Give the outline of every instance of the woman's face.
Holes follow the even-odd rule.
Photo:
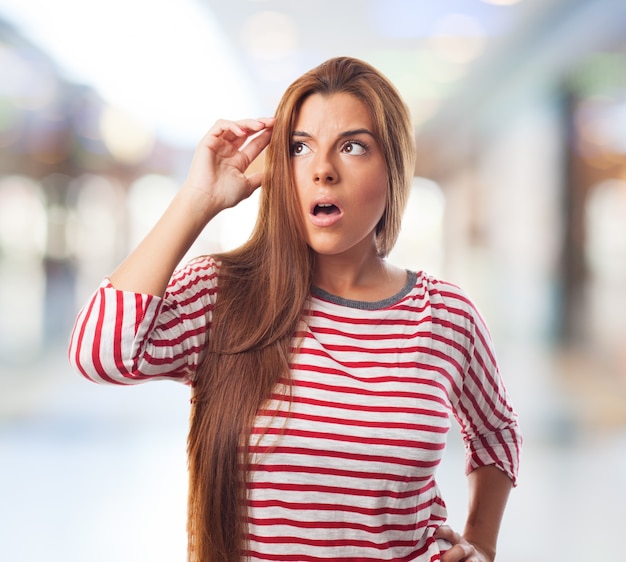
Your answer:
[[[297,116],[291,142],[291,154],[295,184],[304,221],[307,243],[319,255],[337,255],[358,252],[376,254],[375,229],[385,209],[388,179],[383,153],[374,134],[373,121],[366,106],[356,97],[343,93],[329,95],[313,94],[304,101]]]

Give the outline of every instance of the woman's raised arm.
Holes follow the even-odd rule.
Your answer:
[[[257,172],[247,177],[244,172],[268,144],[274,121],[273,117],[255,120],[230,121],[220,120],[211,128],[198,145],[186,180],[160,219],[145,238],[111,275],[110,281],[116,289],[158,296],[163,295],[173,272],[202,230],[220,211],[235,205],[252,194],[261,184],[262,174]]]

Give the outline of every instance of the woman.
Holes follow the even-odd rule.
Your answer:
[[[493,561],[496,539],[508,493],[516,478],[520,440],[516,420],[496,366],[488,332],[474,306],[459,288],[422,274],[398,269],[384,259],[396,241],[414,167],[414,144],[408,112],[394,87],[375,68],[352,58],[337,58],[320,65],[294,82],[282,98],[274,118],[217,122],[198,145],[187,179],[154,229],[102,285],[78,316],[70,347],[69,358],[79,371],[93,381],[128,384],[167,377],[192,384],[192,412],[188,446],[190,473],[188,530],[190,561],[282,560],[392,560]],[[178,264],[206,224],[221,211],[249,196],[262,183],[259,217],[250,240],[240,248],[219,255],[201,257],[178,269]],[[466,444],[470,504],[466,528],[461,536],[445,526],[446,510],[435,481],[435,470],[443,453],[451,414],[459,421]],[[249,164],[267,147],[265,174],[244,175]]]

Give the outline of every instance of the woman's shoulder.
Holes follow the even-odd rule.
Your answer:
[[[175,271],[174,276],[182,277],[198,275],[217,275],[219,271],[220,263],[213,255],[205,255],[197,256],[181,264]]]
[[[204,287],[216,287],[219,270],[219,263],[212,255],[201,255],[193,258],[179,266],[173,274],[168,287],[168,292],[170,295],[187,291],[192,290],[200,285]]]
[[[462,313],[473,316],[475,314],[476,308],[474,303],[468,294],[462,287],[455,283],[430,274],[424,271],[416,271],[412,273],[415,277],[415,283],[413,293],[429,301],[429,304],[440,310],[464,312]]]
[[[409,275],[415,279],[415,287],[424,291],[430,295],[439,295],[443,298],[451,297],[452,298],[467,298],[466,292],[458,284],[434,275],[422,270],[410,270]]]

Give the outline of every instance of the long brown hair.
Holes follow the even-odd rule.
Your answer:
[[[378,140],[385,156],[389,187],[386,207],[377,228],[377,249],[381,256],[386,256],[396,242],[413,172],[414,145],[408,110],[393,85],[373,67],[354,58],[342,57],[329,60],[297,79],[286,91],[276,111],[276,121],[266,156],[266,165],[257,221],[250,239],[240,248],[215,256],[219,263],[218,296],[212,315],[205,359],[199,369],[194,384],[188,445],[190,480],[188,516],[189,560],[195,562],[241,562],[245,545],[247,462],[247,446],[256,413],[280,380],[289,380],[290,347],[311,288],[314,255],[304,240],[302,219],[292,178],[290,148],[295,121],[304,99],[311,94],[349,93],[363,102],[370,110]]]

